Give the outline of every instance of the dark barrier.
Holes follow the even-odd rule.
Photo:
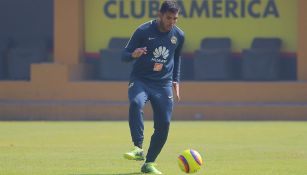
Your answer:
[[[121,58],[122,51],[128,42],[130,38],[122,38],[114,37],[116,38],[112,38],[109,42],[108,48],[104,49],[103,48],[100,52],[99,73],[99,79],[106,80],[128,80],[130,76],[130,73],[132,69],[132,61],[131,63],[127,63],[122,61]]]
[[[233,69],[231,57],[231,42],[230,38],[204,38],[201,43],[200,50],[196,51],[195,55],[194,66],[194,75],[196,80],[231,80],[233,77]]]
[[[255,38],[252,44],[251,49],[245,50],[243,51],[242,70],[242,78],[245,80],[280,80],[280,73],[281,55],[280,51],[281,45],[281,40],[278,38]]]
[[[38,48],[15,48],[10,51],[8,55],[8,78],[14,80],[29,80],[30,78],[30,70],[31,64],[35,63],[39,63],[47,60],[48,55],[46,49]]]

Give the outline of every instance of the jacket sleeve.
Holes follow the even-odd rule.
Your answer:
[[[132,54],[135,49],[139,47],[140,47],[142,39],[141,35],[141,31],[138,29],[137,29],[132,36],[126,46],[122,53],[122,57],[121,55],[122,61],[128,62],[133,61],[133,59]]]
[[[180,43],[176,49],[175,51],[174,58],[174,63],[173,78],[173,82],[179,82],[180,80],[180,75],[181,59],[181,53],[184,42],[184,37],[183,35]]]

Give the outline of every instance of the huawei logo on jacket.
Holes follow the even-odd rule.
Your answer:
[[[152,57],[152,61],[158,63],[166,63],[167,61],[167,59],[169,55],[169,51],[166,47],[162,46],[159,46],[159,47],[155,49],[153,53],[154,57],[153,59]]]

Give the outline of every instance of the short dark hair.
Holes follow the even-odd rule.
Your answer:
[[[177,2],[174,0],[165,0],[162,4],[160,9],[160,13],[172,12],[173,13],[178,13],[180,9]]]

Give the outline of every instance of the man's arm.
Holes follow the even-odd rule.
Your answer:
[[[130,39],[123,52],[122,53],[122,60],[126,62],[128,62],[132,61],[136,58],[139,58],[141,55],[146,54],[147,51],[146,48],[142,47],[140,47],[142,39],[141,36],[141,32],[138,28],[134,33]]]
[[[180,76],[181,57],[181,55],[180,57],[182,49],[184,42],[184,37],[183,35],[182,40],[178,46],[175,51],[174,58],[174,62],[173,79],[173,85],[175,92],[176,98],[177,96],[177,101],[180,101],[180,90],[179,86]]]
[[[181,58],[181,53],[184,42],[184,37],[183,35],[182,40],[178,46],[175,51],[174,58],[174,64],[173,77],[173,81],[175,82],[179,82],[180,80],[180,74]]]

